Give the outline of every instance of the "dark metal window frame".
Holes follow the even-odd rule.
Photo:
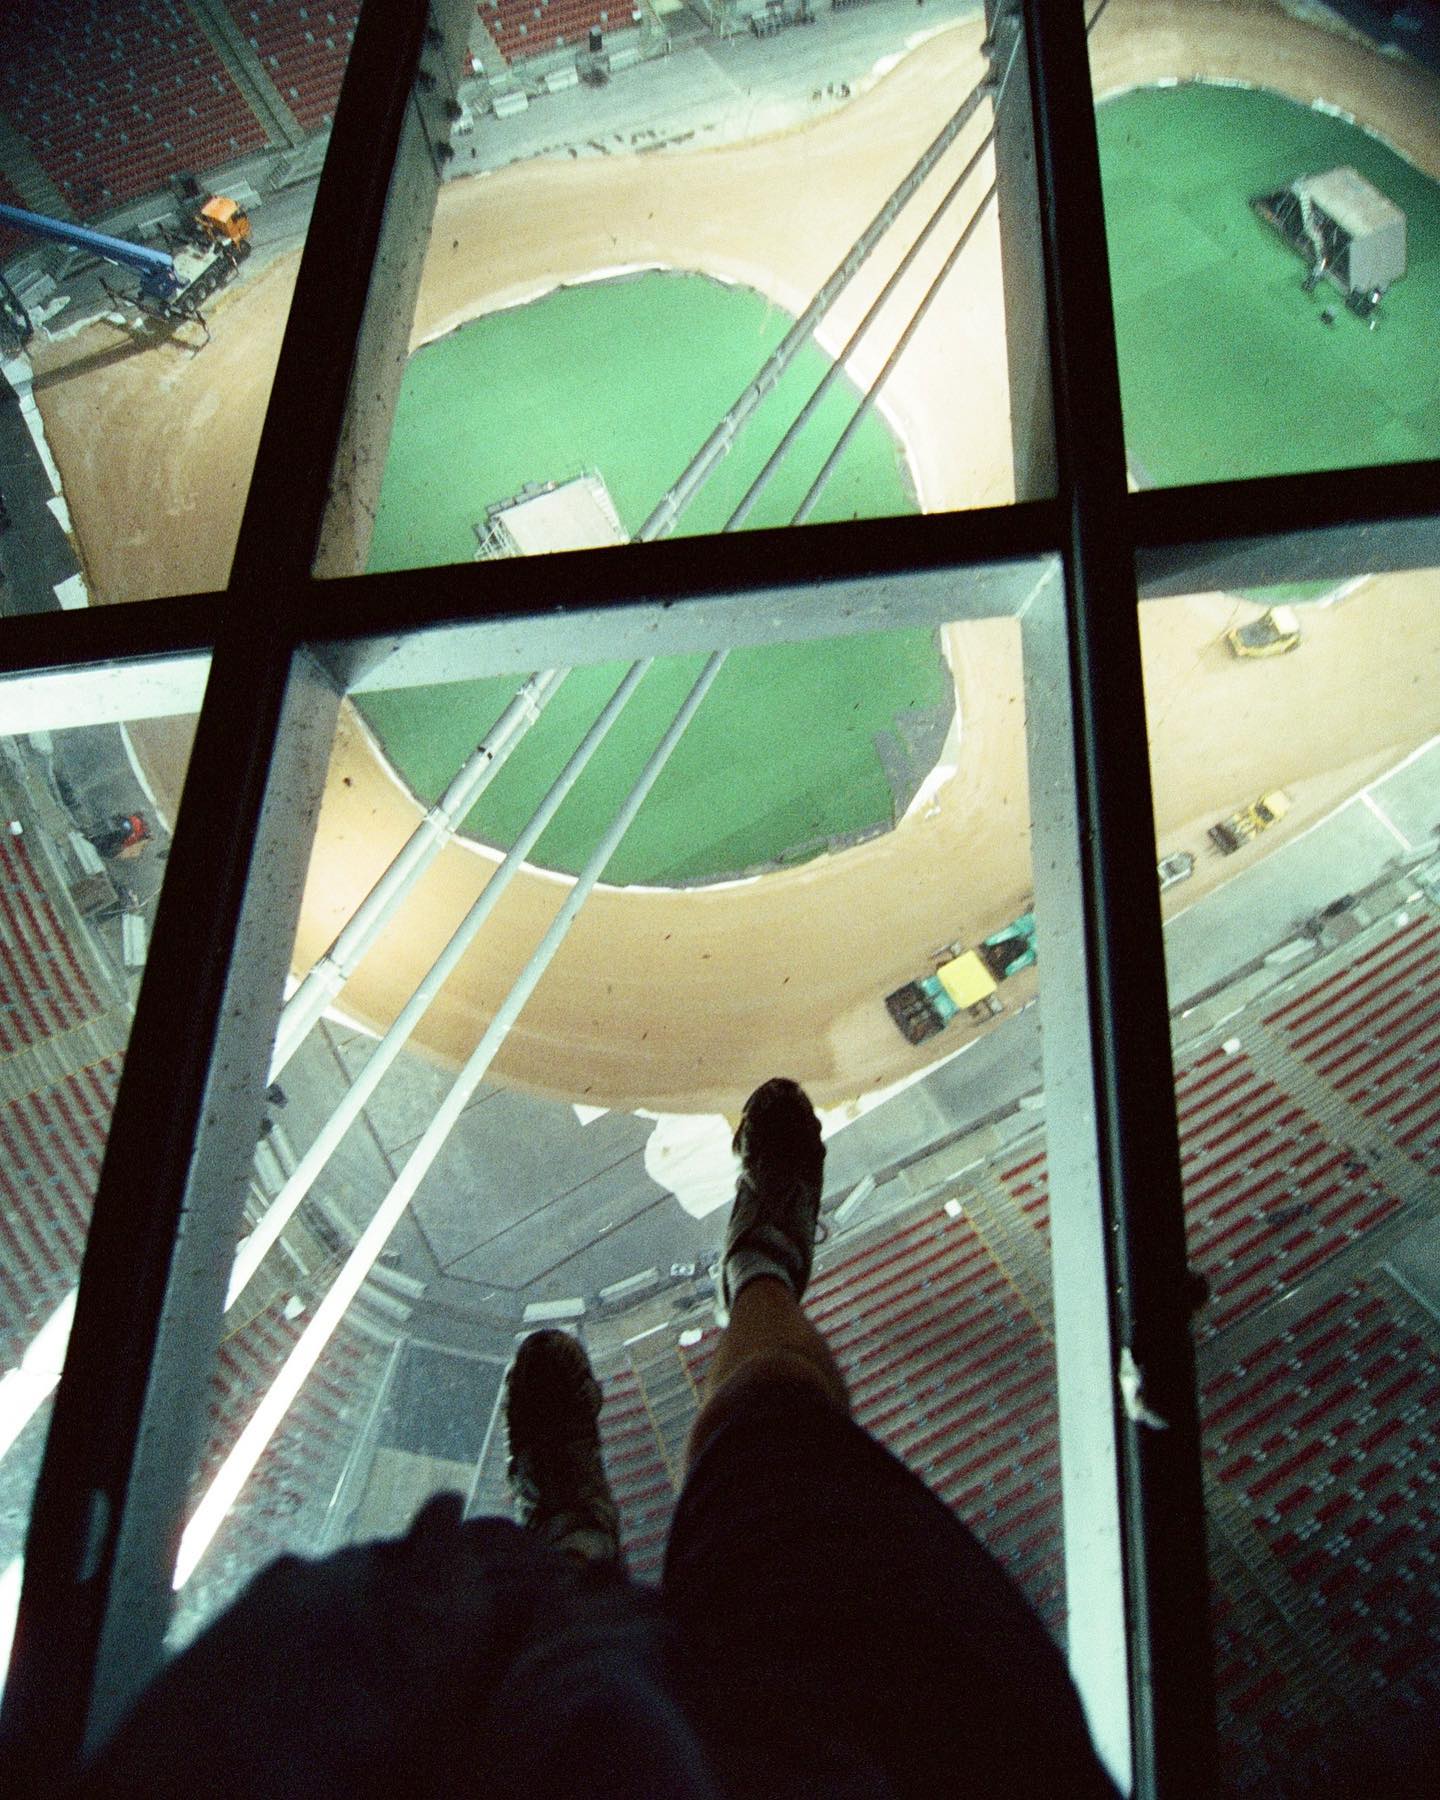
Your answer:
[[[564,644],[566,660],[932,620],[942,591],[954,617],[1011,611],[1024,623],[1037,818],[1034,847],[1040,903],[1075,923],[1074,946],[1047,948],[1047,1085],[1084,1127],[1091,1209],[1071,1269],[1057,1269],[1057,1313],[1133,1353],[1163,1433],[1132,1423],[1110,1378],[1089,1396],[1117,1450],[1113,1494],[1123,1602],[1121,1657],[1136,1792],[1169,1796],[1207,1792],[1215,1759],[1195,1372],[1182,1296],[1183,1225],[1147,760],[1136,596],[1440,564],[1436,463],[1127,494],[1101,190],[1080,0],[991,0],[991,36],[1024,29],[1023,78],[1002,101],[997,157],[1011,365],[1039,371],[1017,460],[1022,502],[968,513],[661,544],[548,559],[323,582],[313,576],[353,371],[362,364],[373,268],[417,252],[430,228],[402,154],[420,102],[415,78],[433,20],[423,0],[365,0],[280,357],[230,583],[224,594],[9,621],[0,630],[0,676],[209,651],[211,671],[93,1214],[74,1326],[34,1503],[15,1652],[0,1725],[15,1791],[54,1782],[107,1734],[158,1665],[169,1602],[168,1571],[194,1456],[230,1253],[339,693],[425,627],[487,634],[503,667],[509,630],[523,628],[524,650]]]

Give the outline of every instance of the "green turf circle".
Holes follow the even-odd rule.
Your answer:
[[[406,370],[382,491],[370,567],[387,569],[469,559],[485,507],[538,480],[564,480],[587,469],[600,472],[628,531],[634,532],[789,326],[790,318],[754,292],[696,276],[654,272],[557,290],[539,301],[480,319],[415,353]],[[734,651],[606,872],[611,883],[667,885],[715,880],[794,861],[891,825],[898,802],[923,778],[923,745],[937,743],[952,710],[951,685],[935,631],[909,631]],[[703,659],[680,657],[655,666],[532,854],[541,866],[576,874],[681,703]],[[421,800],[432,801],[515,692],[513,679],[364,696],[358,704],[397,769]],[[464,824],[467,833],[502,849],[510,845],[622,676],[619,664],[577,670]],[[681,522],[681,535],[717,531],[829,365],[812,344],[795,360]],[[814,513],[817,521],[915,511],[902,454],[881,417],[869,414]],[[788,520],[853,412],[855,392],[844,379],[834,385],[748,523],[756,527]]]

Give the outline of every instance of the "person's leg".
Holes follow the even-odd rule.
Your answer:
[[[686,1461],[687,1471],[716,1431],[766,1387],[798,1386],[816,1391],[843,1413],[849,1415],[849,1400],[844,1380],[822,1336],[803,1314],[801,1305],[784,1281],[774,1276],[758,1276],[749,1281],[735,1298],[728,1324],[705,1381],[701,1406],[689,1436]]]
[[[687,1470],[720,1427],[771,1387],[814,1391],[848,1415],[848,1398],[844,1381],[820,1334],[804,1316],[799,1302],[809,1278],[823,1182],[824,1152],[818,1120],[805,1092],[793,1081],[777,1077],[759,1086],[747,1101],[733,1143],[742,1165],[722,1262],[721,1289],[730,1317],[708,1377],[687,1450]]]
[[[737,1139],[743,1167],[722,1264],[721,1294],[730,1314],[692,1433],[687,1477],[668,1538],[661,1594],[681,1645],[689,1703],[738,1793],[887,1791],[910,1800],[962,1792],[1006,1795],[1008,1800],[1114,1796],[1095,1758],[1063,1660],[1019,1590],[935,1494],[851,1419],[843,1380],[820,1335],[801,1312],[819,1206],[823,1153],[810,1103],[793,1083],[767,1083],[748,1104]]]
[[[618,1513],[604,1468],[598,1425],[603,1396],[582,1344],[564,1331],[549,1329],[533,1333],[521,1342],[506,1377],[504,1407],[509,1453],[507,1471],[520,1523],[576,1562],[588,1565],[609,1565],[624,1573]]]

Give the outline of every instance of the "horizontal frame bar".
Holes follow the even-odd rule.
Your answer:
[[[502,673],[515,674],[560,662],[574,667],[605,661],[707,653],[716,646],[792,642],[938,625],[964,619],[1012,617],[1023,613],[1054,556],[967,569],[909,570],[830,583],[757,586],[722,596],[631,602],[608,609],[497,617],[493,620],[417,629],[403,635],[315,647],[317,656],[347,692],[393,689]]]
[[[1377,573],[1440,567],[1440,460],[1141,491],[1129,496],[1141,596],[1147,598],[1313,579],[1343,580]]]
[[[887,582],[929,574],[993,573],[971,604],[958,606],[949,617],[1001,616],[1016,610],[1011,566],[1059,553],[1063,539],[1054,502],[1035,502],[958,513],[833,524],[343,578],[294,580],[275,627],[280,642],[322,644],[324,659],[368,687],[367,672],[394,655],[401,637],[430,627],[515,625],[534,640],[572,641],[578,625],[620,647],[595,650],[593,659],[638,655],[660,613],[681,610],[693,615],[660,654],[708,648],[731,629],[726,609],[764,592],[782,612],[798,608],[801,590],[852,583],[857,591],[850,630],[885,629],[902,622],[909,601],[882,597]],[[1440,461],[1150,490],[1125,498],[1142,600],[1310,579],[1340,580],[1389,571],[1440,568]],[[221,637],[234,602],[226,593],[207,593],[9,618],[0,623],[0,682],[7,676],[208,652]],[[500,667],[522,668],[516,649]]]
[[[207,650],[122,663],[114,661],[0,676],[0,718],[6,735],[61,730],[92,725],[163,717],[192,716],[200,711],[211,659]]]
[[[811,592],[838,587],[925,572],[946,573],[1028,561],[1054,553],[1060,533],[1052,503],[749,532],[421,569],[347,579],[343,606],[312,614],[304,641],[314,644],[393,636],[427,625],[590,620],[608,632],[607,615],[628,607],[680,607],[761,593]],[[572,664],[586,659],[572,651],[559,659]]]
[[[209,652],[220,637],[230,603],[225,593],[212,593],[7,617],[0,621],[0,682],[8,676]]]

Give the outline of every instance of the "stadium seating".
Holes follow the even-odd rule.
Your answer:
[[[206,38],[178,0],[77,0],[66,8],[0,8],[0,109],[80,218],[91,218],[127,200],[161,188],[177,170],[208,170],[265,144],[264,132]]]
[[[1327,1698],[1308,1693],[1287,1658],[1275,1654],[1275,1624],[1266,1604],[1212,1534],[1211,1618],[1221,1774],[1219,1791],[1227,1796],[1262,1795],[1268,1800],[1333,1792],[1324,1782],[1331,1746],[1316,1728],[1330,1710]],[[1216,1563],[1225,1569],[1241,1600],[1216,1575]]]
[[[227,1516],[183,1596],[181,1629],[223,1606],[259,1568],[285,1549],[313,1550],[321,1539],[325,1514],[380,1378],[386,1355],[385,1346],[357,1326],[352,1311],[333,1335]],[[236,1329],[222,1343],[210,1387],[210,1433],[192,1485],[190,1505],[198,1501],[299,1339],[309,1315],[287,1318],[279,1299]]]
[[[309,131],[332,121],[359,10],[358,0],[226,0],[227,12],[256,53],[268,77],[303,129]]]
[[[77,1057],[75,1031],[101,1014],[102,1001],[44,885],[42,871],[25,838],[0,836],[0,1058],[5,1077],[0,1104],[0,1373],[15,1365],[34,1334],[76,1281],[120,1067],[120,1057]]]
[[[79,1064],[76,1053],[94,1034],[76,1031],[101,1013],[101,1001],[49,896],[25,838],[0,837],[0,1068],[8,1097],[0,1100],[0,1375],[16,1366],[37,1332],[77,1280],[123,1059],[118,1054]],[[190,1607],[212,1612],[249,1574],[282,1547],[312,1542],[386,1355],[384,1342],[347,1315],[232,1511],[199,1574]],[[206,1484],[300,1335],[305,1318],[287,1319],[278,1300],[226,1338],[211,1385],[212,1430],[196,1485]],[[33,1471],[28,1462],[16,1474],[21,1504],[27,1506]],[[0,1528],[23,1527],[23,1514],[0,1517]]]
[[[1064,1616],[1053,1361],[1048,1340],[967,1222],[930,1208],[863,1248],[844,1250],[816,1272],[806,1309],[826,1336],[849,1385],[856,1418],[931,1484],[1018,1580],[1054,1632],[1061,1633]],[[719,1335],[710,1330],[695,1347],[682,1351],[697,1388]]]
[[[116,1056],[84,1067],[23,1097],[0,1104],[0,1372],[15,1366],[35,1333],[76,1282],[121,1062]]]
[[[623,1366],[607,1375],[601,1371],[605,1397],[601,1423],[607,1473],[621,1513],[622,1542],[632,1576],[645,1581],[658,1580],[666,1535],[679,1485],[664,1453],[640,1380],[633,1366]]]
[[[481,0],[477,10],[499,52],[508,64],[568,46],[586,48],[592,28],[607,34],[633,28],[639,21],[637,9],[621,0]]]
[[[1344,969],[1267,1016],[1265,1023],[1278,1031],[1288,1047],[1355,1108],[1387,1129],[1395,1141],[1431,1175],[1440,1174],[1440,1092],[1432,1077],[1440,1057],[1440,922],[1427,915],[1406,924]]]
[[[31,245],[32,240],[8,227],[0,226],[0,269],[12,258]],[[26,204],[19,192],[0,173],[0,204],[22,207]]]
[[[1436,1655],[1435,1622],[1440,1616],[1440,1510],[1435,1499],[1440,1471],[1440,1353],[1405,1317],[1388,1283],[1363,1278],[1328,1298],[1209,1380],[1201,1391],[1206,1455],[1218,1480],[1233,1490],[1263,1543],[1379,1699],[1401,1711],[1423,1712],[1440,1700],[1440,1656]]]
[[[1210,1280],[1213,1299],[1202,1316],[1201,1331],[1210,1336],[1298,1282],[1360,1235],[1399,1211],[1401,1204],[1350,1147],[1335,1141],[1298,1105],[1256,1072],[1248,1055],[1212,1050],[1178,1074],[1177,1093],[1190,1261]]]
[[[99,1000],[46,893],[35,864],[22,838],[0,837],[0,1054],[9,1054],[66,1033],[101,1011]]]
[[[1212,1299],[1196,1322],[1200,1337],[1211,1337],[1294,1285],[1376,1225],[1400,1212],[1401,1202],[1358,1155],[1258,1072],[1249,1056],[1217,1047],[1178,1069],[1176,1079],[1189,1260],[1210,1282]],[[1003,1186],[1034,1227],[1048,1235],[1049,1199],[1044,1151],[1031,1151],[996,1170]]]

